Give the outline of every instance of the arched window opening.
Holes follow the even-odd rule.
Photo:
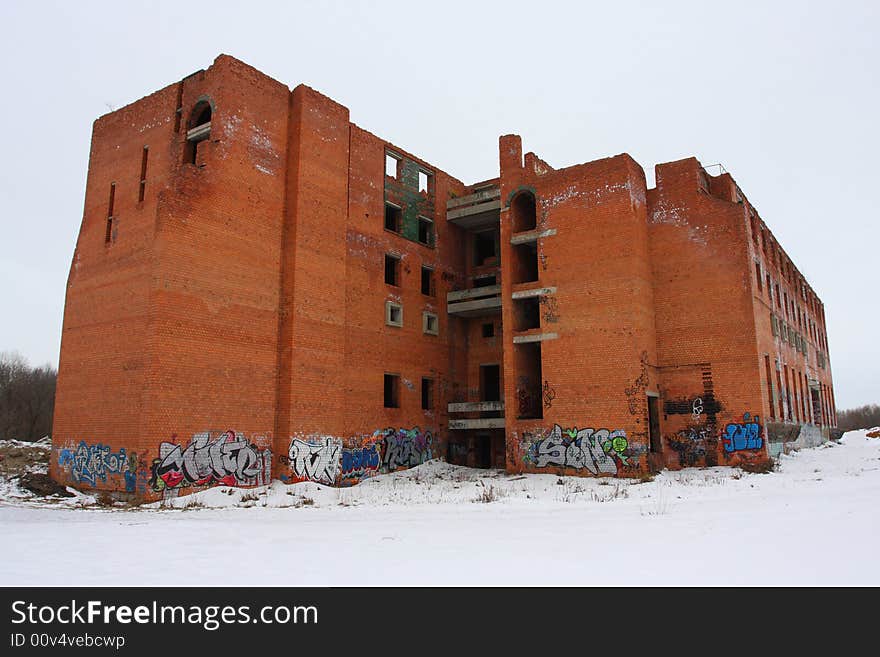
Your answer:
[[[536,201],[534,195],[530,192],[524,191],[516,195],[511,204],[512,220],[512,230],[514,233],[532,230],[536,229]]]
[[[186,162],[192,164],[197,164],[198,154],[198,148],[200,143],[210,138],[212,111],[211,104],[207,101],[201,101],[196,104],[191,113],[187,126],[185,157]]]

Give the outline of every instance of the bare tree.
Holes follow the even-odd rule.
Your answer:
[[[51,433],[57,371],[48,365],[32,369],[20,354],[12,352],[0,352],[0,439],[14,439],[33,441]]]
[[[839,428],[844,431],[872,428],[880,426],[880,405],[874,404],[870,404],[855,408],[839,411],[837,414]]]

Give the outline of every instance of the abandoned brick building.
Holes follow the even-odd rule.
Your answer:
[[[518,135],[499,138],[499,177],[469,185],[350,122],[348,109],[302,84],[292,90],[232,57],[220,55],[213,65],[94,122],[84,212],[67,288],[53,436],[52,475],[65,483],[156,498],[215,484],[249,486],[276,479],[342,485],[437,457],[462,465],[530,472],[632,476],[660,468],[765,461],[775,444],[828,435],[836,420],[823,305],[729,174],[709,175],[694,157],[656,166],[656,187],[648,190],[643,169],[626,153],[558,170],[522,148]]]

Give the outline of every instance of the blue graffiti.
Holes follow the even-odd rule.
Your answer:
[[[750,449],[761,449],[763,445],[762,433],[758,415],[751,419],[749,413],[745,413],[743,419],[743,423],[730,423],[726,425],[724,435],[722,436],[725,452],[731,452]]]
[[[102,444],[88,445],[84,440],[74,449],[62,449],[59,454],[59,465],[70,469],[73,480],[96,487],[97,481],[106,482],[108,475],[124,474],[127,491],[134,492],[136,480],[136,458],[134,454],[128,455],[123,447],[117,452],[112,452],[110,447]]]
[[[378,446],[373,444],[361,447],[347,449],[343,449],[341,465],[342,469],[342,476],[344,479],[355,478],[362,479],[378,473],[380,462],[380,456]]]

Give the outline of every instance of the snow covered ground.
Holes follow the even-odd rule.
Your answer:
[[[332,489],[313,483],[279,484],[249,491],[219,487],[173,501],[178,508],[100,508],[89,495],[56,502],[30,496],[7,481],[0,486],[0,532],[5,550],[0,566],[0,585],[730,585],[880,585],[880,440],[860,431],[847,433],[841,441],[782,456],[777,472],[752,475],[730,467],[663,472],[650,482],[532,475],[520,476],[430,462],[409,471],[376,477],[349,489]]]

